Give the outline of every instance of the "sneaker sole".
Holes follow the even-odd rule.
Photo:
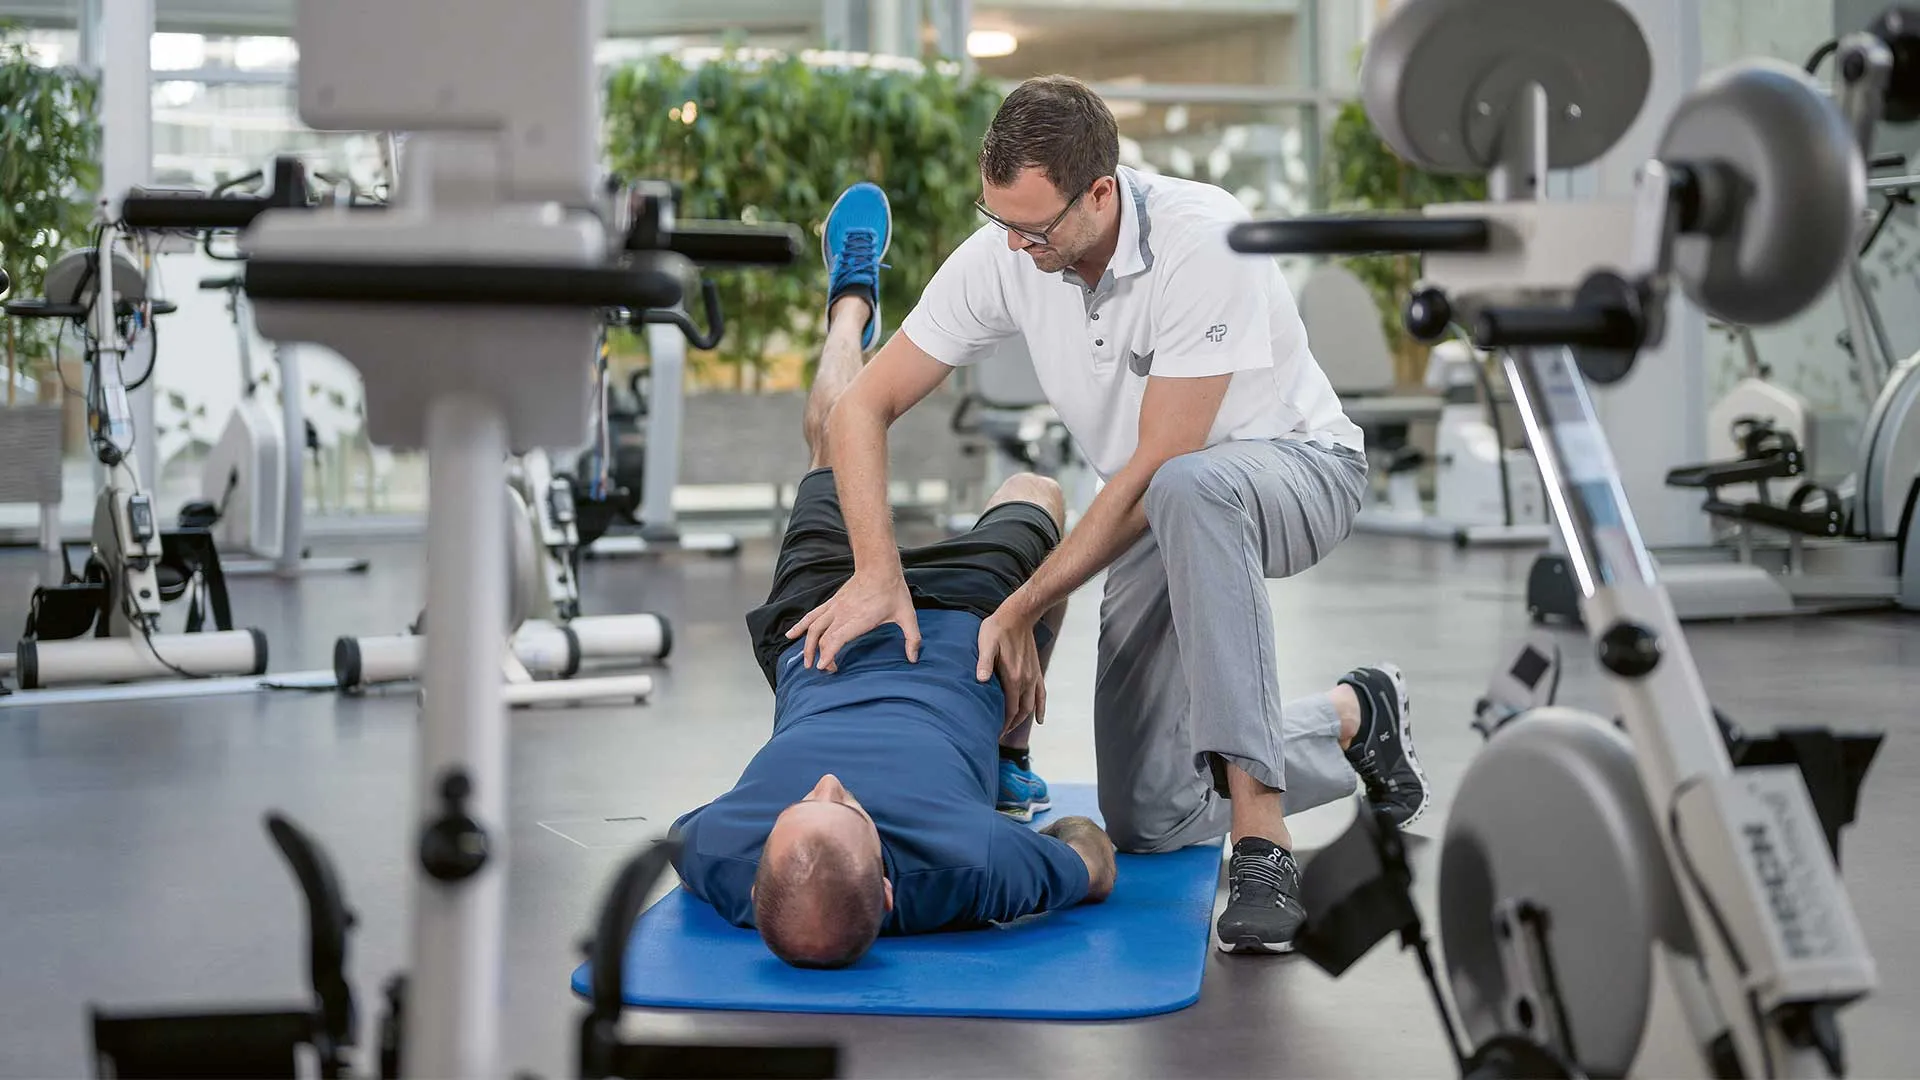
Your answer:
[[[1419,820],[1431,805],[1432,787],[1416,754],[1411,732],[1411,707],[1410,694],[1404,674],[1395,664],[1380,664],[1375,668],[1387,674],[1394,685],[1398,704],[1399,734],[1402,748],[1420,786],[1422,796],[1419,804],[1409,818],[1399,827],[1404,830]]]
[[[1267,942],[1256,937],[1247,936],[1232,940],[1216,937],[1216,945],[1220,952],[1231,954],[1279,955],[1291,954],[1294,950],[1293,942],[1277,943]]]
[[[1034,816],[1035,807],[1020,807],[996,806],[997,812],[1019,822],[1031,822]]]
[[[879,189],[882,205],[886,208],[888,226],[886,232],[886,240],[876,257],[876,261],[884,258],[890,248],[892,231],[892,222],[890,200],[883,189]],[[821,251],[823,263],[831,267],[828,245],[828,231],[823,225],[821,236]],[[841,202],[852,193],[854,188],[850,187],[837,198],[823,222],[831,219]]]
[[[1052,805],[1049,798],[1041,798],[1033,801],[1029,804],[1031,809],[1036,812],[1050,810]]]

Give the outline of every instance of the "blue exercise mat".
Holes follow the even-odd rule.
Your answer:
[[[623,998],[631,1006],[691,1009],[1078,1020],[1136,1017],[1176,1011],[1197,1001],[1208,951],[1221,856],[1220,845],[1208,843],[1161,855],[1119,855],[1116,889],[1103,904],[1074,907],[983,930],[881,938],[856,966],[839,970],[800,970],[772,956],[754,931],[727,924],[708,906],[677,887],[649,909],[637,923],[624,959]],[[1036,827],[1055,815],[1080,814],[1099,819],[1093,786],[1055,786],[1053,811],[1036,817]],[[589,993],[588,968],[583,964],[571,977],[575,993]]]

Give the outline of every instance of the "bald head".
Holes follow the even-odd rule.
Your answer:
[[[877,832],[862,808],[829,776],[804,800],[788,808],[775,823],[762,850],[753,888],[755,923],[768,948],[782,960],[797,967],[836,968],[854,964],[873,943],[891,905],[891,887],[886,878]]]

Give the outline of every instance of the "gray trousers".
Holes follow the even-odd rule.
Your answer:
[[[1352,795],[1357,779],[1338,744],[1339,720],[1327,692],[1282,702],[1266,579],[1295,575],[1314,565],[1348,535],[1365,490],[1367,466],[1363,455],[1342,447],[1280,440],[1228,442],[1170,460],[1155,474],[1144,500],[1150,532],[1108,568],[1103,600],[1094,702],[1099,799],[1107,830],[1120,850],[1153,853],[1217,838],[1228,832],[1230,816],[1220,764],[1229,761],[1258,781],[1282,791],[1287,814]]]

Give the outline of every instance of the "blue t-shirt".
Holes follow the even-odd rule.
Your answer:
[[[999,736],[1003,727],[1004,699],[997,677],[984,684],[975,679],[980,618],[964,611],[920,610],[922,649],[918,664],[906,661],[902,632],[895,625],[879,628],[841,649],[835,674],[803,667],[799,642],[781,656],[773,733],[731,791],[675,822],[683,846],[676,867],[686,888],[737,926],[753,926],[751,889],[762,847],[776,817],[832,772],[861,803],[877,826],[896,903],[881,932],[901,934],[973,927],[1072,905],[1085,897],[1090,883],[1084,861],[1067,843],[1021,825],[995,810]]]

